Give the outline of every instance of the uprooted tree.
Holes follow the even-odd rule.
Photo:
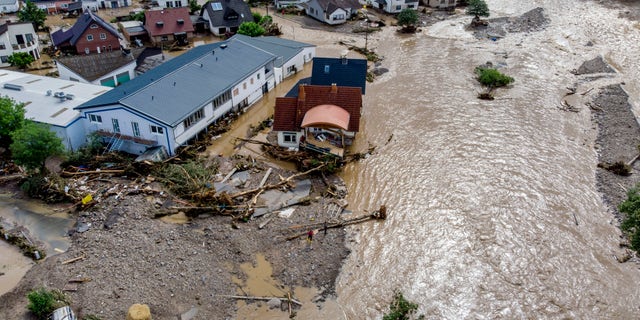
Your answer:
[[[487,3],[483,0],[470,0],[466,10],[466,14],[474,16],[474,17],[471,23],[473,27],[481,25],[486,25],[486,21],[481,21],[480,17],[487,17],[490,15],[489,10]]]
[[[419,16],[415,10],[409,8],[401,10],[397,17],[397,24],[402,27],[400,32],[407,33],[415,33],[417,29],[417,24],[419,20]]]

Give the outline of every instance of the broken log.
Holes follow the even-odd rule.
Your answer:
[[[75,172],[63,171],[62,170],[61,175],[66,175],[73,176],[80,175],[101,174],[105,173],[110,174],[118,174],[123,173],[126,171],[124,170],[95,170],[93,171],[87,171]]]
[[[630,167],[638,160],[639,157],[640,159],[640,154],[636,155],[633,159],[628,162],[627,161],[627,166],[631,166]]]
[[[301,173],[295,174],[279,182],[274,184],[270,184],[265,186],[237,193],[230,196],[232,199],[254,193],[258,192],[262,192],[266,190],[273,189],[280,187],[291,182],[292,180],[318,170],[319,170],[325,166],[324,164],[321,165]]]
[[[229,295],[218,295],[216,296],[236,299],[247,300],[251,300],[268,301],[274,299],[284,299],[280,297],[267,297],[249,296]],[[301,302],[290,297],[290,301],[300,306],[302,306]]]
[[[386,206],[382,205],[379,210],[371,214],[361,216],[343,221],[343,222],[334,223],[324,226],[324,229],[329,229],[338,228],[354,224],[360,223],[371,220],[386,220]],[[307,235],[309,231],[305,231],[288,237],[285,239],[288,241]],[[304,230],[311,229],[310,227],[319,225],[317,224],[308,225],[306,229]]]

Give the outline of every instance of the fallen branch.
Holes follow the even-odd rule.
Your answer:
[[[325,166],[324,164],[321,165],[301,173],[295,174],[277,183],[264,186],[241,192],[230,196],[232,199],[254,193],[258,192],[262,192],[266,190],[278,188],[284,185],[290,183],[294,179],[299,178],[297,177],[303,176],[315,171],[319,170]]]
[[[354,218],[341,222],[330,224],[328,225],[324,225],[323,229],[327,229],[338,228],[354,224],[360,223],[371,220],[382,220],[386,219],[386,208],[383,204],[379,210],[371,214],[358,217]],[[288,237],[285,239],[288,241],[307,235],[309,231],[305,231]],[[305,228],[305,230],[310,229],[314,229],[310,227],[319,225],[315,223],[311,225],[307,225],[309,228]]]
[[[87,255],[83,254],[81,256],[64,261],[60,264],[67,264],[72,263],[77,261],[82,260],[86,258],[86,256]]]
[[[579,93],[584,96],[585,95],[592,91],[594,88],[592,88],[582,93]]]
[[[79,175],[88,175],[93,174],[112,173],[116,174],[125,172],[125,170],[96,170],[94,171],[89,171],[73,172],[63,171],[62,170],[61,175],[68,175],[72,176]]]
[[[637,155],[633,158],[633,159],[628,162],[627,163],[628,166],[632,166],[638,159],[639,157],[640,159],[640,154],[639,154]]]
[[[235,299],[246,300],[253,300],[268,301],[274,299],[284,299],[280,297],[268,297],[248,296],[228,295],[218,295],[216,296]],[[301,302],[292,298],[288,300],[300,306],[302,306]]]

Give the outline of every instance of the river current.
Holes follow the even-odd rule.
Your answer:
[[[389,28],[369,39],[390,70],[368,86],[358,147],[363,148],[369,143],[378,146],[374,156],[348,166],[343,176],[348,183],[350,207],[355,211],[373,210],[386,203],[390,214],[386,222],[361,225],[353,233],[352,251],[337,282],[338,301],[350,319],[377,318],[386,310],[394,288],[402,291],[408,299],[420,304],[419,311],[431,319],[556,318],[637,319],[640,273],[635,263],[618,264],[613,255],[620,252],[619,233],[614,217],[603,204],[595,182],[596,153],[594,143],[596,132],[587,107],[577,114],[557,109],[568,88],[577,84],[580,92],[609,83],[622,83],[637,108],[640,97],[640,24],[618,17],[620,11],[603,7],[595,2],[576,0],[520,1],[488,0],[492,17],[515,16],[541,6],[551,23],[541,32],[509,34],[498,41],[474,38],[464,27],[471,18],[467,16],[444,21],[413,35],[400,36]],[[473,77],[473,68],[490,60],[517,80],[511,89],[498,89],[494,102],[475,99],[480,88]],[[590,83],[569,72],[599,55],[616,68],[619,74]]]

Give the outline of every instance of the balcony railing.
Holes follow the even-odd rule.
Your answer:
[[[25,49],[30,48],[36,44],[36,42],[35,41],[31,41],[24,44],[12,44],[12,46],[14,50]]]
[[[144,139],[139,137],[130,136],[121,134],[117,134],[119,139],[130,141],[140,144],[152,146],[157,144],[157,141]],[[109,138],[113,136],[114,134],[115,133],[104,130],[99,130],[95,131],[95,133],[100,136]]]

